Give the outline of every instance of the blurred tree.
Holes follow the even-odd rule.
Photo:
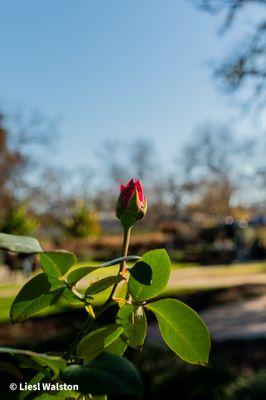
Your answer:
[[[107,172],[112,184],[120,182],[124,182],[132,177],[144,180],[147,175],[150,176],[154,169],[156,164],[155,156],[156,157],[153,143],[145,139],[138,139],[131,142],[124,142],[113,140],[105,142],[102,147],[100,155],[100,160],[105,163]]]
[[[13,207],[14,203],[14,193],[17,186],[19,185],[22,172],[26,165],[26,160],[24,156],[18,151],[10,149],[8,138],[9,140],[8,132],[4,125],[4,117],[0,113],[0,194],[1,192],[0,201],[0,217],[3,217],[6,211]]]
[[[20,235],[30,235],[38,228],[39,222],[37,218],[27,211],[26,205],[17,203],[12,206],[15,208],[9,208],[2,219],[0,219],[0,232],[11,234]],[[26,277],[30,276],[32,272],[37,268],[38,264],[36,261],[36,257],[28,254],[22,254],[24,253],[17,254],[7,251],[3,251],[3,260],[4,264],[8,267],[10,273],[17,269],[22,269]]]
[[[52,133],[50,124],[45,125],[45,121],[35,114],[23,119],[21,113],[9,118],[0,113],[0,190],[1,194],[0,199],[0,219],[8,212],[14,212],[14,207],[16,207],[18,201],[26,201],[31,198],[32,188],[27,178],[29,170],[33,171],[33,165],[35,174],[40,164],[40,155],[38,151],[50,143]]]
[[[176,182],[173,176],[169,176],[169,177],[166,181],[165,190],[168,200],[168,207],[170,211],[170,213],[177,215],[181,212],[182,203],[181,202],[181,197],[182,197],[181,193],[181,189],[180,185]]]
[[[225,20],[223,28],[224,29],[228,28],[239,11],[243,10],[245,7],[249,6],[260,5],[264,6],[266,4],[266,0],[193,0],[197,7],[213,14],[217,14],[223,12],[225,13]]]
[[[221,217],[226,215],[230,212],[232,196],[236,193],[245,177],[245,173],[243,166],[244,161],[248,165],[248,156],[252,150],[253,141],[244,140],[238,140],[229,129],[223,126],[215,126],[209,124],[201,127],[196,133],[194,142],[185,146],[182,158],[178,160],[184,172],[184,179],[182,187],[183,192],[188,194],[189,211],[200,211],[216,217]]]
[[[232,205],[231,200],[234,192],[234,188],[227,178],[224,177],[222,180],[214,182],[204,182],[201,189],[202,193],[200,197],[191,202],[188,206],[187,210],[189,214],[196,212],[201,212],[212,217],[217,218],[222,218],[232,213]]]
[[[99,156],[102,168],[102,163],[106,167],[107,175],[111,182],[111,184],[116,183],[123,181],[127,179],[128,173],[128,169],[127,171],[125,152],[127,156],[126,145],[116,140],[107,140],[102,146]]]
[[[69,236],[76,238],[93,237],[97,237],[100,232],[100,228],[98,220],[96,213],[92,211],[90,207],[87,206],[83,199],[75,202],[75,204],[67,220],[63,222],[66,231]]]
[[[133,176],[144,181],[147,176],[150,180],[151,175],[155,168],[156,164],[155,153],[153,143],[144,139],[140,139],[133,142],[129,147],[129,158],[130,166]]]
[[[25,205],[19,205],[13,209],[9,209],[4,218],[0,224],[0,232],[19,235],[29,235],[33,233],[37,229],[38,225],[38,221],[36,217],[27,212],[27,209]]]
[[[215,69],[214,73],[220,80],[224,89],[231,92],[242,91],[242,98],[246,97],[246,105],[250,108],[255,107],[258,109],[265,108],[266,104],[266,7],[266,0],[194,0],[194,2],[199,8],[204,10],[213,14],[225,13],[225,21],[223,27],[223,31],[229,28],[238,13],[245,8],[250,9],[256,6],[261,6],[261,12],[253,29],[253,33],[240,43],[238,51],[234,51],[230,56]]]

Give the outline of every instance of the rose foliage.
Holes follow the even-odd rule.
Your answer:
[[[138,371],[123,355],[128,347],[139,350],[144,346],[147,329],[147,314],[151,313],[155,315],[163,340],[175,354],[187,363],[205,365],[209,362],[210,340],[208,330],[198,314],[188,306],[177,299],[165,298],[162,294],[166,287],[170,276],[171,262],[165,249],[150,250],[141,256],[128,255],[131,229],[138,221],[144,217],[147,210],[147,201],[140,181],[131,179],[126,185],[121,185],[120,192],[116,207],[116,215],[120,219],[123,229],[123,240],[119,257],[96,266],[88,263],[79,263],[75,255],[67,251],[44,251],[37,240],[30,237],[0,234],[0,248],[17,253],[38,254],[42,270],[26,283],[14,299],[10,312],[10,318],[13,323],[21,322],[36,315],[55,304],[63,298],[72,306],[83,307],[88,316],[76,337],[63,354],[41,354],[26,350],[1,347],[0,352],[4,358],[8,353],[11,361],[6,364],[9,372],[18,368],[35,370],[31,383],[48,382],[78,385],[79,390],[66,393],[65,399],[85,398],[98,400],[105,399],[110,395],[120,395],[124,398],[142,398],[142,383]],[[116,308],[116,317],[112,323],[99,323],[98,318],[111,307]],[[18,394],[18,399],[46,398],[49,394],[41,391],[31,392],[24,391]],[[103,291],[106,299],[102,306],[95,307],[95,298]],[[90,278],[96,270],[104,270],[103,277],[93,282]],[[54,398],[63,399],[63,392],[52,392]],[[79,283],[84,278],[81,290]],[[88,284],[84,290],[84,282]]]

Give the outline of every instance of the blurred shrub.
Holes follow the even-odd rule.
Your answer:
[[[27,209],[25,205],[22,205],[17,208],[9,210],[0,223],[0,231],[4,233],[10,233],[18,235],[29,235],[37,229],[38,225],[38,220],[27,212]]]
[[[224,400],[261,400],[266,399],[266,370],[262,370],[257,373],[253,375],[248,376],[242,376],[240,377],[226,388]]]
[[[231,263],[234,259],[235,252],[231,245],[229,241],[218,242],[212,245],[203,243],[196,245],[190,245],[185,247],[184,252],[184,261],[199,263],[204,265],[227,264]]]
[[[167,236],[159,232],[155,232],[151,233],[146,233],[138,234],[131,238],[130,249],[132,254],[140,254],[152,249],[159,248],[167,248]],[[93,243],[91,247],[95,258],[101,260],[104,258],[113,258],[119,256],[120,252],[121,234],[117,235],[109,235],[103,236],[98,239]]]
[[[132,355],[133,361],[141,371],[142,378],[145,383],[145,400],[177,399],[184,400],[224,400],[224,389],[236,379],[236,371],[225,362],[221,361],[211,362],[207,367],[203,367],[196,365],[186,365],[180,360],[174,358],[170,352],[164,348],[148,346],[140,355]]]
[[[65,229],[68,235],[75,238],[93,237],[97,237],[100,232],[100,228],[97,215],[82,201],[78,201],[75,205],[71,215],[69,217],[64,223]]]

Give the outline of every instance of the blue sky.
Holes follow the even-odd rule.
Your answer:
[[[0,107],[27,111],[37,109],[49,118],[59,119],[60,144],[48,156],[48,161],[60,166],[75,166],[91,162],[93,155],[98,152],[103,142],[112,139],[131,141],[135,138],[145,138],[153,140],[163,163],[170,162],[188,139],[193,140],[193,131],[197,125],[209,121],[229,122],[235,115],[231,100],[219,92],[211,76],[211,70],[208,66],[208,61],[223,58],[243,34],[249,32],[252,25],[252,16],[246,12],[226,35],[218,35],[223,19],[210,16],[195,9],[189,0],[66,0],[62,1],[10,0],[1,3],[0,46]],[[240,127],[244,131],[247,125]]]

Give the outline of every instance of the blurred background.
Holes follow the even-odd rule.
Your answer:
[[[213,342],[210,364],[207,368],[185,365],[163,346],[152,319],[143,353],[126,353],[141,371],[145,387],[145,399],[163,399],[168,390],[183,400],[266,399],[266,162],[266,0],[201,0],[87,1],[41,2],[12,0],[1,5],[0,44],[0,232],[36,236],[46,250],[61,248],[76,252],[81,261],[97,262],[120,255],[121,229],[114,212],[120,184],[132,177],[141,179],[148,202],[148,214],[135,228],[129,253],[140,255],[147,250],[159,247],[167,248],[173,263],[173,270],[166,294],[183,300],[199,312],[209,327]],[[9,311],[12,301],[20,288],[39,267],[37,259],[1,251],[0,257],[0,344],[43,351],[64,349],[85,317],[83,311],[61,304],[22,324],[9,324]]]

